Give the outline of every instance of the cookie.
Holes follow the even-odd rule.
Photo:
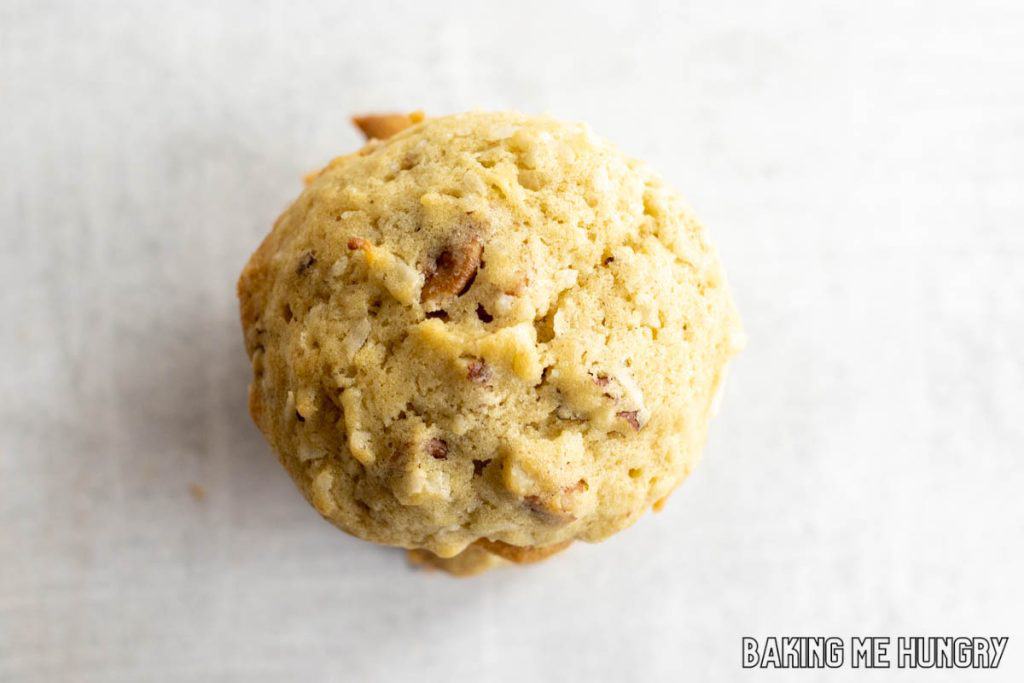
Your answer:
[[[476,544],[472,544],[455,556],[448,558],[442,558],[429,551],[421,549],[408,550],[408,557],[411,564],[416,567],[428,570],[439,569],[452,575],[462,577],[475,576],[502,564],[504,560],[498,555],[492,553]]]
[[[428,119],[418,115],[357,118],[370,141],[358,152],[338,158],[308,178],[307,188],[283,214],[243,270],[238,286],[246,348],[254,370],[249,392],[250,412],[299,488],[320,514],[342,529],[365,540],[415,549],[414,559],[464,575],[491,565],[495,556],[515,562],[537,561],[577,540],[596,542],[632,524],[649,508],[660,504],[690,472],[700,457],[716,390],[743,337],[716,253],[688,207],[648,167],[623,155],[584,125],[512,113],[476,113]]]

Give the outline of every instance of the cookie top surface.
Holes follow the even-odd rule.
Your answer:
[[[239,288],[246,345],[254,370],[249,409],[299,487],[322,515],[359,538],[452,556],[480,537],[517,546],[543,546],[574,539],[597,541],[629,525],[685,478],[700,456],[713,398],[728,359],[738,349],[739,326],[716,254],[689,208],[643,164],[627,158],[583,125],[510,113],[471,113],[425,120],[386,140],[330,162],[282,216],[242,272]]]

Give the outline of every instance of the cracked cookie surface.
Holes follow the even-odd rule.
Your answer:
[[[405,130],[335,160],[308,178],[308,187],[281,217],[244,269],[238,284],[246,346],[254,372],[249,394],[250,412],[301,490],[323,517],[360,538],[452,557],[470,547],[511,558],[542,557],[575,540],[598,541],[622,529],[668,495],[689,473],[700,456],[715,391],[742,335],[718,260],[704,230],[680,198],[643,164],[627,158],[583,125],[509,113],[472,113],[432,119],[408,118]]]

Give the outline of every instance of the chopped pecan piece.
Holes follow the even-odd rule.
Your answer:
[[[358,237],[353,237],[348,239],[347,246],[349,250],[368,249],[370,245],[368,241],[362,238]]]
[[[410,114],[391,113],[387,114],[375,114],[353,117],[352,122],[363,134],[367,140],[374,139],[385,140],[416,123],[424,119],[424,114],[418,111]]]
[[[612,380],[609,376],[603,373],[590,373],[594,384],[603,390],[601,394],[607,398],[615,398],[612,393],[613,389],[610,387]]]
[[[477,384],[486,385],[492,380],[492,370],[483,360],[477,359],[470,361],[467,367],[467,376],[469,380]]]
[[[482,475],[487,466],[491,461],[490,459],[482,460],[474,459],[473,461],[474,475],[478,476]]]
[[[539,496],[533,495],[524,496],[524,502],[527,508],[542,519],[546,523],[554,525],[566,524],[575,521],[575,516],[565,512],[561,512],[553,510],[544,503]]]
[[[616,415],[626,421],[636,431],[640,431],[643,425],[640,422],[637,409],[630,411],[621,411],[616,413]]]
[[[435,437],[428,440],[425,445],[425,449],[428,455],[438,460],[447,460],[449,449],[448,445],[444,440]]]
[[[425,280],[421,294],[421,302],[442,304],[447,300],[463,294],[471,285],[481,261],[483,245],[479,235],[471,234],[461,242],[447,245],[426,269]]]

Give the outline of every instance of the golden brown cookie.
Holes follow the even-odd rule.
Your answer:
[[[491,561],[482,552],[519,562],[537,561],[576,540],[598,541],[630,525],[683,481],[699,459],[712,406],[726,363],[740,346],[739,325],[715,251],[685,203],[643,164],[628,158],[583,125],[511,113],[474,113],[430,119],[359,120],[370,141],[364,149],[328,163],[283,215],[243,271],[238,285],[246,347],[254,367],[250,411],[298,486],[323,517],[360,538],[459,559],[429,563],[464,573]]]

